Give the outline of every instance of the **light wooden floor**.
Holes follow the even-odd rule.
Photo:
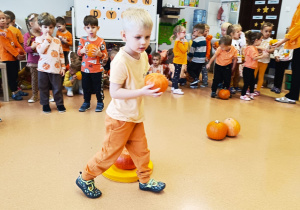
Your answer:
[[[185,96],[172,95],[169,90],[159,98],[146,98],[145,103],[146,117],[145,126],[154,167],[153,178],[166,182],[167,186],[163,193],[157,194],[140,191],[137,183],[117,183],[100,176],[95,180],[97,186],[103,193],[101,198],[93,200],[86,198],[76,185],[75,180],[91,156],[100,149],[104,134],[104,113],[95,113],[95,95],[92,100],[92,109],[85,113],[79,113],[78,109],[83,101],[82,96],[65,97],[66,113],[60,114],[55,109],[55,104],[51,102],[52,114],[42,114],[40,103],[28,104],[26,100],[20,102],[14,101],[3,103],[0,109],[0,117],[4,120],[0,124],[0,199],[0,209],[6,210],[17,209],[56,209],[106,209],[110,210],[131,209],[209,210],[282,209],[300,209],[300,163],[300,150],[299,123],[300,115],[299,102],[295,105],[277,103],[273,100],[277,95],[266,89],[261,90],[263,95],[250,102],[242,101],[236,96],[229,100],[210,99],[210,88],[193,90],[184,87]],[[223,141],[212,141],[206,137],[206,125],[213,120],[223,120],[228,117],[233,117],[241,123],[241,134],[236,138],[227,138]],[[109,104],[110,97],[106,89],[105,108]]]

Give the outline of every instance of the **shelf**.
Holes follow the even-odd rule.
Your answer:
[[[181,16],[169,15],[163,15],[162,18],[172,18],[177,19]]]

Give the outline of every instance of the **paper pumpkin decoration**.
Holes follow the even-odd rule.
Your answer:
[[[109,19],[115,19],[117,16],[116,11],[111,10],[106,12],[106,17]]]
[[[96,8],[90,11],[90,15],[95,16],[93,17],[100,18],[101,17],[101,13],[99,9],[98,11]]]

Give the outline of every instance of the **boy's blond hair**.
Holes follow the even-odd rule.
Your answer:
[[[138,27],[146,29],[152,29],[153,25],[153,23],[150,15],[145,9],[139,8],[127,8],[122,14],[122,22],[123,30],[125,31],[129,29]]]
[[[205,25],[205,29],[210,29],[210,26],[207,24],[203,24]]]
[[[221,26],[221,28],[225,29],[226,28],[227,29],[231,24],[232,26],[232,24],[228,22],[224,22]]]

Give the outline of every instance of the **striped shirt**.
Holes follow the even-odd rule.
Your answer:
[[[205,63],[206,53],[206,38],[203,36],[202,36],[194,39],[192,45],[188,54],[189,58],[192,58],[192,62],[199,63]]]

